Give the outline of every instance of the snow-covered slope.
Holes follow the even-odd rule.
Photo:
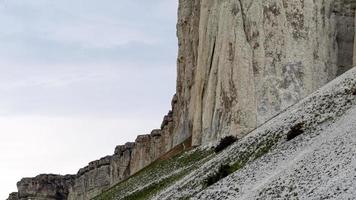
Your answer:
[[[281,199],[356,199],[356,69],[355,67],[316,92],[258,128],[206,163],[202,166],[171,186],[161,191],[156,195],[155,199]],[[220,172],[222,165],[227,166],[230,175],[209,186],[206,182]]]

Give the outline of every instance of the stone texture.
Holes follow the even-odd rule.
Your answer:
[[[110,187],[134,174],[154,161],[166,153],[173,149],[173,111],[170,111],[164,118],[160,129],[153,130],[150,134],[142,135],[138,136],[135,142],[130,142],[116,147],[113,155],[107,156],[95,161],[90,162],[87,166],[79,170],[75,176],[69,176],[41,175],[37,177],[23,179],[18,185],[18,195],[15,193],[10,195],[8,200],[16,199],[17,195],[21,200],[31,198],[32,200],[53,199],[86,200],[91,199]],[[72,177],[70,184],[64,184],[68,177]],[[173,97],[172,108],[176,102]],[[178,148],[183,151],[184,148]]]
[[[16,192],[12,192],[14,193],[9,194],[9,196],[7,200],[18,200],[19,198],[18,197],[18,193]]]
[[[352,43],[354,32],[354,11],[342,1],[314,1],[310,0],[284,1],[269,0],[263,1],[241,0],[227,0],[215,1],[211,0],[189,1],[181,0],[179,10],[178,32],[180,48],[178,63],[177,103],[180,108],[176,115],[177,125],[174,133],[176,138],[193,135],[193,145],[208,144],[213,143],[225,135],[231,135],[242,136],[331,80],[344,71],[350,68],[352,64]]]
[[[179,48],[177,63],[177,83],[176,94],[172,100],[172,109],[164,118],[160,129],[153,130],[150,134],[138,136],[135,142],[117,146],[113,155],[102,158],[79,170],[73,181],[68,185],[60,181],[63,177],[52,177],[54,175],[40,175],[44,177],[51,177],[49,182],[38,182],[38,177],[21,181],[18,197],[32,196],[31,199],[55,198],[55,194],[67,196],[71,200],[85,200],[90,199],[110,187],[134,174],[168,152],[189,139],[194,146],[213,144],[221,138],[227,135],[243,136],[350,68],[356,61],[356,42],[354,48],[355,24],[354,0],[325,0],[321,1],[307,0],[281,0],[179,0],[177,32]],[[56,186],[62,184],[63,191]]]
[[[337,31],[337,37],[336,39],[338,43],[338,50],[339,48],[338,55],[338,75],[342,74],[353,65],[353,59],[349,59],[353,57],[353,52],[354,44],[355,30],[355,24],[354,11],[353,7],[356,6],[356,0],[346,4],[344,3],[338,6],[339,8],[336,9],[336,11],[340,10],[338,15],[336,15],[337,23],[336,27]]]
[[[89,163],[89,165],[84,168],[80,169],[76,176],[75,183],[70,189],[70,194],[68,199],[79,199],[77,200],[84,199],[89,199],[101,193],[105,189],[110,188],[110,165],[112,157],[108,156],[96,161]]]
[[[356,198],[356,179],[355,175],[356,163],[356,122],[356,68],[354,68],[286,110],[279,115],[250,133],[246,136],[209,160],[183,178],[168,187],[163,188],[151,200],[175,200],[179,199],[202,200],[236,199],[253,200],[290,200],[300,199],[305,200],[328,199],[343,200]],[[212,177],[216,177],[222,166],[230,165],[235,172],[226,177],[221,179],[216,183],[207,187],[206,181]],[[303,133],[290,140],[289,135],[296,126],[302,127]]]
[[[355,30],[354,42],[353,57],[353,66],[356,66],[356,32]],[[355,17],[355,21],[354,25],[356,28],[356,14]]]
[[[75,177],[76,176],[68,175],[65,176],[48,174],[45,174],[34,177],[36,178],[25,178],[21,180],[21,181],[17,183],[18,192],[17,196],[19,200],[29,200],[27,199],[36,200],[40,200],[44,199],[49,200],[66,200],[69,192],[69,188],[73,185]],[[12,198],[16,199],[16,195],[13,195]]]
[[[84,200],[91,199],[110,187],[134,174],[148,165],[172,149],[172,141],[173,113],[171,110],[164,118],[160,129],[153,130],[150,134],[143,135],[139,135],[134,142],[123,145],[120,145],[116,147],[113,155],[104,157],[99,160],[89,163],[89,165],[79,170],[76,176],[73,187],[71,187],[68,199],[71,200]],[[174,100],[171,105],[174,106]]]
[[[115,154],[112,157],[111,163],[110,174],[111,182],[110,180],[111,185],[115,184],[129,176],[131,174],[130,170],[131,158],[132,149],[134,148],[134,143],[126,143],[125,145],[121,145],[117,146],[115,150]]]
[[[177,68],[176,104],[177,108],[173,114],[174,127],[173,144],[176,145],[183,141],[191,135],[192,124],[191,121],[191,116],[189,113],[189,106],[191,99],[192,87],[194,83],[194,78],[196,70],[198,51],[199,38],[198,36],[199,32],[200,10],[200,0],[179,0],[179,4],[177,28],[178,43],[179,47],[178,51]]]

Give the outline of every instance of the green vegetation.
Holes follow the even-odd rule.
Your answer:
[[[202,150],[198,149],[185,152],[166,160],[157,160],[128,179],[121,182],[116,185],[95,198],[93,200],[110,200],[114,199],[123,200],[144,200],[149,199],[178,181],[208,161],[216,155],[214,152],[214,148],[207,150]],[[254,142],[247,147],[247,149],[232,157],[225,161],[217,168],[215,172],[211,174],[201,182],[203,189],[208,187],[213,184],[244,167],[248,163],[261,157],[270,151],[275,144],[280,140],[281,136],[277,134],[270,133],[268,138],[258,142]],[[188,199],[189,196],[181,198],[183,200]]]
[[[144,200],[148,199],[169,186],[176,182],[207,161],[213,156],[213,152],[209,150],[198,150],[193,150],[182,153],[170,159],[166,160],[158,160],[153,163],[129,178],[119,183],[95,198],[93,200],[110,200],[114,199],[131,200]]]
[[[166,188],[172,184],[186,175],[188,171],[184,171],[174,175],[173,175],[160,181],[156,183],[154,183],[143,189],[133,193],[123,198],[123,200],[146,200],[153,196],[153,195],[157,193],[163,189]]]

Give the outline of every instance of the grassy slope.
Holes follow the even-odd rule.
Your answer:
[[[96,200],[105,200],[118,199],[129,200],[133,199],[138,200],[148,199],[153,196],[160,191],[168,187],[192,171],[200,166],[211,158],[213,154],[211,150],[205,150],[197,149],[182,153],[170,159],[164,160],[158,160],[124,181],[119,183],[100,195],[93,199]]]

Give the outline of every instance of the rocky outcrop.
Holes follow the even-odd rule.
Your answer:
[[[16,192],[14,192],[8,195],[10,196],[6,199],[9,200],[18,200],[19,198],[18,197],[18,193]]]
[[[58,175],[47,174],[43,174],[35,177],[36,178],[25,178],[17,183],[18,193],[12,193],[9,198],[9,200],[12,199],[17,200],[15,199],[23,200],[34,199],[34,200],[38,199],[55,200],[62,200],[67,199],[69,193],[69,189],[74,183],[75,176],[69,175],[64,176]]]
[[[9,196],[9,200],[17,199],[26,199],[31,198],[32,200],[49,199],[55,199],[84,200],[91,199],[110,187],[134,174],[148,165],[166,153],[172,154],[173,144],[173,140],[172,136],[173,130],[173,111],[170,111],[164,118],[160,129],[153,130],[150,134],[138,136],[135,142],[131,142],[116,147],[113,155],[104,157],[98,160],[90,162],[87,166],[79,170],[77,174],[72,176],[41,175],[34,178],[28,178],[21,180],[18,184],[18,193],[13,193]],[[181,151],[191,146],[184,143],[182,147],[179,146],[177,151]],[[175,101],[173,97],[172,106],[174,109]]]
[[[164,118],[160,129],[153,130],[150,134],[144,135],[140,135],[136,138],[135,142],[117,146],[115,149],[114,155],[105,157],[93,162],[89,163],[89,165],[79,170],[76,176],[73,187],[71,187],[68,199],[71,200],[84,200],[91,199],[110,187],[134,174],[148,165],[172,149],[172,129],[173,125],[172,112],[171,110]],[[174,104],[173,100],[172,107]]]
[[[270,0],[264,1],[242,0],[224,0],[220,1],[206,0],[181,0],[178,25],[178,32],[180,48],[178,62],[177,103],[180,108],[175,117],[177,124],[175,133],[178,142],[182,135],[186,136],[193,135],[193,145],[213,143],[225,135],[231,135],[242,136],[334,78],[352,66],[352,49],[354,30],[354,11],[343,1],[326,0],[322,1],[303,0],[291,1],[282,1]]]
[[[173,155],[170,151],[189,139],[189,144],[177,149],[181,151],[187,146],[210,145],[227,135],[241,137],[297,102],[351,67],[354,58],[356,64],[356,55],[354,50],[355,16],[352,0],[325,0],[321,1],[305,0],[288,1],[266,0],[261,1],[247,0],[179,0],[177,32],[179,45],[176,94],[172,101],[172,110],[165,116],[160,129],[154,130],[149,135],[140,135],[133,143],[117,146],[114,154],[93,162],[79,171],[69,189],[68,200],[84,200],[92,198],[106,189],[136,173],[163,155]],[[33,200],[47,195],[47,190],[38,190],[34,187],[20,186],[18,196],[24,193],[34,195]],[[48,186],[48,189],[56,190],[56,187]]]
[[[312,199],[356,199],[356,178],[355,174],[356,162],[356,68],[354,68],[286,110],[233,144],[228,148],[216,155],[198,168],[173,184],[162,189],[153,196],[150,200],[165,200],[188,199],[193,200],[246,199],[250,200],[299,199],[307,200]],[[214,179],[214,184],[208,186],[207,181]]]
[[[68,199],[89,199],[94,196],[98,194],[110,186],[110,165],[112,157],[108,156],[96,161],[89,163],[89,165],[84,168],[80,169],[76,176],[76,178],[73,187],[70,188],[70,194]]]

